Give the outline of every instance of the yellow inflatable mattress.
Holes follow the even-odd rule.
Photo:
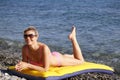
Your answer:
[[[88,62],[84,62],[83,64],[74,66],[58,67],[53,67],[51,66],[49,70],[45,72],[40,72],[35,70],[27,69],[20,72],[19,72],[14,69],[14,66],[10,66],[8,70],[10,74],[13,74],[18,76],[27,78],[29,80],[59,80],[63,79],[77,75],[84,73],[91,72],[100,72],[109,74],[113,74],[114,72],[114,70],[110,67],[106,65],[94,63]]]

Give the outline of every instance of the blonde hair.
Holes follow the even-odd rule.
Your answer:
[[[24,35],[27,31],[31,31],[30,30],[35,32],[35,35],[39,36],[39,34],[37,30],[34,26],[29,26],[28,28],[24,30]]]

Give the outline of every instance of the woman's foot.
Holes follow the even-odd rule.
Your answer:
[[[74,26],[72,27],[72,31],[69,35],[68,37],[71,41],[72,40],[76,39],[76,27]]]

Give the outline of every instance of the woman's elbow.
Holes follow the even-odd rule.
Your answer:
[[[45,72],[49,70],[49,68],[44,68],[44,70]]]

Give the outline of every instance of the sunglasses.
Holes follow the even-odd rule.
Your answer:
[[[24,38],[26,39],[27,37],[32,38],[38,35],[28,34],[24,34]]]

